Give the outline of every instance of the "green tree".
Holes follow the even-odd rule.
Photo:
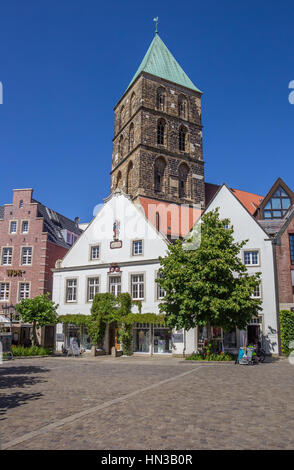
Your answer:
[[[186,241],[178,241],[174,244],[169,245],[168,257],[160,258],[160,276],[157,281],[167,293],[160,305],[160,311],[166,314],[166,321],[169,326],[179,329],[184,328],[188,330],[198,325],[202,326],[206,325],[209,337],[212,326],[222,327],[226,332],[234,327],[244,329],[253,316],[259,313],[261,301],[252,297],[253,292],[260,282],[260,273],[249,275],[239,256],[241,249],[248,241],[235,242],[233,236],[234,231],[230,224],[229,219],[220,220],[218,209],[203,215],[201,224],[197,225],[193,238]],[[195,243],[198,248],[192,249]]]
[[[91,309],[91,314],[87,321],[88,332],[91,338],[92,342],[102,349],[103,347],[104,339],[107,323],[112,322],[115,315],[116,300],[113,294],[109,293],[97,293],[94,298]]]
[[[37,297],[31,298],[23,299],[20,303],[16,305],[16,309],[20,316],[23,322],[32,323],[33,326],[32,331],[32,345],[39,345],[37,334],[37,328],[45,326],[49,324],[55,324],[58,322],[57,309],[58,305],[53,302],[50,298],[50,293],[45,294],[36,296]]]

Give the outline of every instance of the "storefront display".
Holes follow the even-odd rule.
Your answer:
[[[134,337],[134,352],[140,352],[149,353],[150,351],[150,325],[148,324],[141,324],[137,323],[134,327],[133,333]]]
[[[171,353],[172,351],[171,338],[171,334],[170,329],[166,328],[154,328],[153,333],[153,353],[163,354],[164,353]]]

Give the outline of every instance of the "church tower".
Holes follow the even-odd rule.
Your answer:
[[[200,204],[204,207],[204,167],[202,145],[201,103],[201,91],[194,85],[167,48],[156,31],[155,36],[142,62],[122,97],[114,108],[115,115],[111,180],[111,193],[119,187],[135,200],[140,196],[170,203],[187,204]]]

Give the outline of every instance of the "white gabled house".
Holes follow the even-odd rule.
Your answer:
[[[159,266],[159,256],[166,256],[168,241],[145,217],[144,210],[135,205],[121,190],[116,190],[107,200],[99,212],[64,258],[58,262],[54,271],[53,294],[53,301],[59,304],[58,315],[75,314],[89,315],[94,295],[99,292],[111,292],[116,295],[122,292],[129,292],[133,300],[138,300],[142,302],[142,313],[159,313],[158,306],[163,293],[156,282]],[[157,354],[173,354],[192,353],[195,348],[194,330],[187,332],[181,331],[171,333],[168,328],[157,325],[138,323],[133,326],[133,353]],[[56,333],[56,348],[59,352],[64,347],[68,347],[71,336],[79,335],[81,344],[86,349],[90,349],[91,345],[85,326],[81,328],[72,324],[58,323]],[[110,353],[113,346],[120,348],[117,338],[117,330],[114,325],[109,325],[106,332],[104,346],[105,351]],[[138,313],[137,306],[133,306],[133,312]]]
[[[223,336],[223,332],[215,331],[215,336],[221,336],[226,350],[235,349],[242,345],[244,336],[246,336],[249,344],[255,339],[260,339],[267,353],[275,354],[279,354],[278,335],[278,308],[275,275],[275,268],[272,243],[267,234],[259,224],[257,220],[250,214],[240,201],[224,183],[209,204],[204,213],[209,212],[219,208],[220,218],[229,218],[234,229],[234,237],[237,242],[248,240],[241,253],[242,259],[249,273],[261,272],[261,281],[260,288],[256,291],[254,295],[262,299],[262,309],[257,318],[253,319],[252,323],[248,325],[247,331],[234,331]],[[201,343],[201,339],[205,331],[199,329],[198,330],[198,344]]]

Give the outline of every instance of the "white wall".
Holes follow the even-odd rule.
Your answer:
[[[255,249],[260,250],[260,266],[256,267],[248,267],[248,272],[252,274],[257,272],[261,272],[262,298],[262,311],[259,312],[264,315],[264,335],[268,352],[278,354],[277,321],[276,300],[274,276],[273,251],[272,244],[267,235],[258,224],[226,186],[223,186],[218,193],[207,209],[206,212],[219,208],[219,213],[221,218],[229,218],[234,229],[234,237],[237,242],[248,239],[248,241],[242,250]]]

